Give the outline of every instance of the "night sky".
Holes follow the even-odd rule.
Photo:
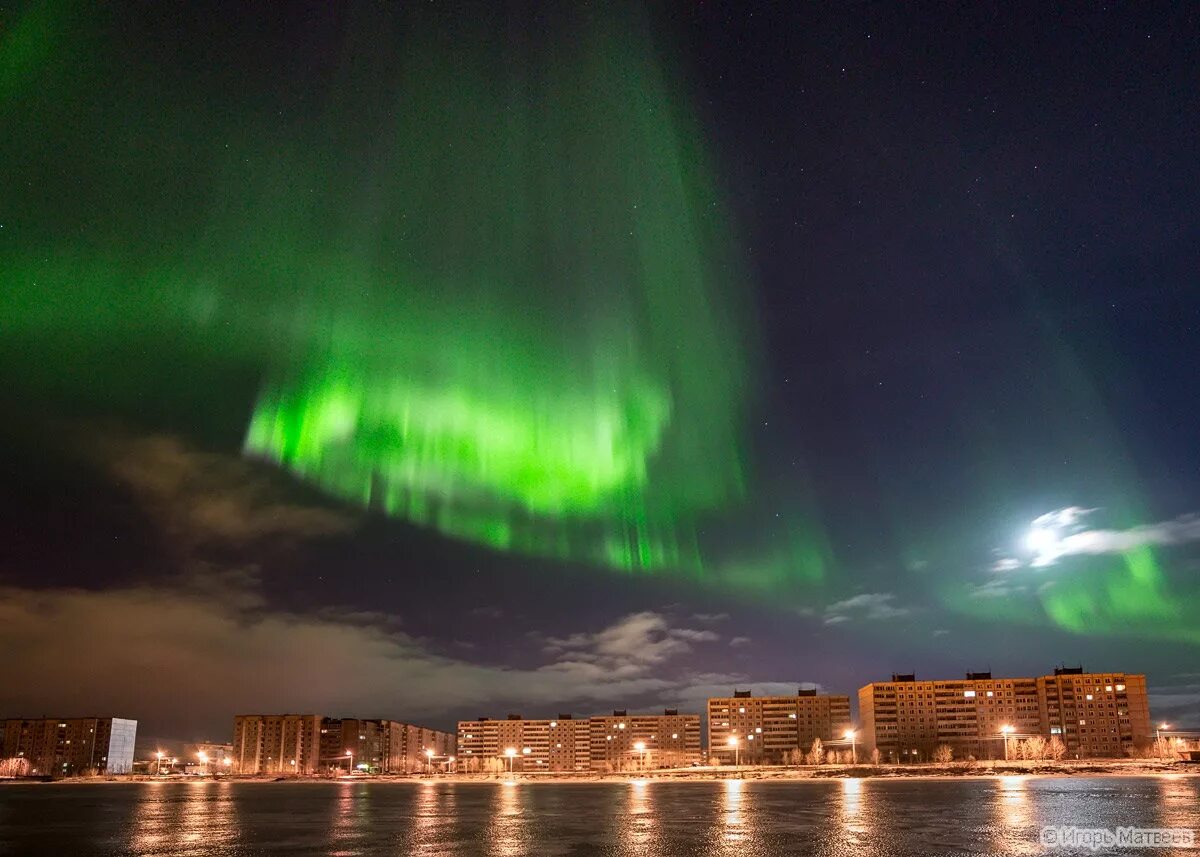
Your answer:
[[[50,0],[0,7],[0,697],[0,716],[108,714],[138,718],[144,741],[227,737],[235,711],[302,711],[451,725],[460,717],[701,706],[735,687],[789,692],[806,682],[842,694],[894,673],[1040,675],[1061,664],[1148,674],[1153,718],[1200,729],[1200,151],[1200,14],[1189,6],[1002,4],[668,4],[124,4],[114,9]]]

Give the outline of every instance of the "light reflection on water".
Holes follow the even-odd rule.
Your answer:
[[[1037,833],[1044,824],[1113,828],[1119,826],[1200,828],[1200,778],[1172,777],[1066,779],[1014,777],[970,780],[880,780],[672,782],[646,781],[580,784],[482,783],[164,783],[0,787],[0,855],[40,854],[223,857],[259,855],[459,855],[463,857],[531,855],[730,855],[760,857],[788,854],[851,857],[858,855],[1041,854]]]

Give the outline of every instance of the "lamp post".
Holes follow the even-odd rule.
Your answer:
[[[203,775],[208,773],[208,764],[209,758],[206,752],[202,751],[198,751],[197,757],[202,769],[201,774]]]
[[[634,743],[633,749],[640,754],[640,767],[643,771],[646,767],[646,752],[647,748],[644,741],[638,741]]]
[[[156,775],[161,777],[161,764],[164,754],[161,750],[155,753],[156,761]]]
[[[513,770],[513,760],[516,756],[516,752],[515,748],[510,747],[505,749],[505,755],[508,761],[508,769],[511,774]]]
[[[852,729],[847,729],[844,733],[844,737],[851,742],[852,748],[852,764],[857,764],[856,745],[856,730]]]
[[[352,750],[348,749],[345,751],[345,755],[348,759],[348,774],[353,773],[353,754]]]
[[[1009,761],[1009,737],[1014,730],[1014,726],[1006,724],[1006,725],[1001,726],[1000,731],[1003,737],[1005,761]]]
[[[740,766],[739,739],[735,736],[730,736],[727,740],[728,746],[734,747],[735,757],[735,767]]]
[[[434,755],[434,751],[431,749],[426,749],[425,752],[427,773],[432,773],[432,759]]]
[[[1162,741],[1162,731],[1170,728],[1169,724],[1163,721],[1156,729],[1156,748],[1160,757],[1163,757],[1164,747]]]

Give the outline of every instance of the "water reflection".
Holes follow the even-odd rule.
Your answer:
[[[656,835],[656,820],[660,810],[655,807],[651,796],[648,782],[644,780],[635,780],[629,783],[625,813],[623,821],[622,842],[626,853],[638,856],[653,852],[653,845]]]
[[[1000,776],[995,786],[992,829],[996,848],[1008,854],[1038,854],[1043,852],[1039,837],[1039,829],[1035,823],[1028,786],[1030,778],[1020,775]]]
[[[141,792],[133,815],[132,828],[129,835],[129,851],[141,855],[175,855],[220,853],[234,846],[241,834],[233,785],[225,782],[194,781],[182,784],[148,783]]]
[[[355,857],[364,853],[362,840],[366,833],[362,828],[366,816],[369,791],[366,786],[349,782],[339,783],[336,799],[334,801],[330,840],[330,857]]]
[[[847,852],[856,853],[861,849],[868,832],[863,816],[864,784],[861,779],[842,779],[840,790],[840,803],[838,815],[840,826],[840,837]]]
[[[530,834],[524,814],[525,789],[514,782],[504,782],[496,789],[487,838],[488,852],[499,857],[514,857],[528,853],[528,843]]]
[[[1166,775],[1161,778],[1158,791],[1159,825],[1164,828],[1177,828],[1192,829],[1200,827],[1200,781],[1194,778],[1175,775]],[[1200,838],[1200,829],[1196,835]]]

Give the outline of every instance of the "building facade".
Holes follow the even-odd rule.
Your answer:
[[[733,696],[708,699],[709,756],[717,759],[720,764],[780,764],[794,761],[797,753],[808,751],[816,739],[837,746],[845,740],[847,750],[851,745],[843,736],[851,727],[849,696],[818,694],[814,689],[800,689],[795,696],[753,696],[751,691],[734,691]]]
[[[700,717],[696,714],[681,714],[675,709],[665,709],[662,714],[629,714],[624,710],[617,710],[607,716],[594,716],[589,720],[590,764],[592,770],[606,772],[635,770],[666,767],[684,767],[700,763],[702,759]]]
[[[104,718],[59,718],[9,719],[4,722],[3,759],[24,760],[23,770],[30,775],[61,777],[128,773],[132,771],[137,720],[108,717]]]
[[[313,775],[360,770],[381,773],[411,773],[444,769],[454,762],[455,736],[449,733],[391,720],[324,717],[320,715],[239,715],[234,718],[233,767],[238,773]]]
[[[1059,668],[1051,675],[1038,678],[1039,717],[1043,734],[1048,737],[1058,736],[1066,746],[1068,757],[1079,758],[1124,756],[1132,748],[1141,748],[1149,744],[1153,736],[1151,725],[1145,676],[1138,674],[1110,673],[1088,674],[1077,668]]]
[[[1044,739],[1061,738],[1069,758],[1126,755],[1131,748],[1148,743],[1150,728],[1144,677],[1118,673],[1084,673],[1082,668],[1059,668],[1051,676],[995,678],[989,673],[968,673],[963,680],[917,680],[914,675],[893,675],[891,681],[868,684],[859,690],[859,705],[864,749],[878,749],[883,761],[931,761],[938,746],[949,746],[955,758],[1000,759],[1011,751],[1012,742],[1037,736]]]
[[[322,769],[321,748],[321,715],[309,714],[283,714],[279,715],[236,715],[234,719],[233,750],[233,768],[236,773],[249,774],[312,775]]]
[[[681,714],[671,708],[660,714],[630,714],[626,711],[583,719],[564,713],[553,719],[527,719],[513,713],[503,720],[485,718],[460,722],[458,726],[459,766],[462,771],[611,771],[658,767],[675,767],[693,764],[701,760],[699,715]]]

